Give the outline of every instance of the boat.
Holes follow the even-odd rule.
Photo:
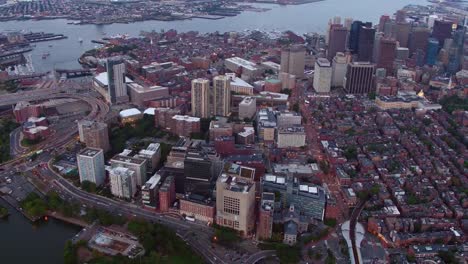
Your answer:
[[[83,39],[81,38],[78,39],[79,43],[83,43]]]
[[[53,47],[53,45],[48,45],[49,47]]]
[[[42,59],[45,59],[51,54],[47,52],[48,53],[44,53],[42,56]]]

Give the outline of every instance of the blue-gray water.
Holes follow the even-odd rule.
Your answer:
[[[76,59],[85,51],[91,49],[96,45],[89,41],[121,33],[126,33],[132,36],[136,36],[142,31],[175,29],[179,31],[187,31],[212,32],[241,31],[245,29],[280,30],[292,30],[298,33],[313,32],[324,32],[329,19],[335,16],[350,17],[355,19],[377,23],[382,14],[392,14],[397,10],[409,4],[428,4],[427,0],[325,0],[325,1],[300,5],[283,6],[268,4],[257,4],[256,6],[271,8],[268,12],[245,12],[235,17],[229,17],[219,20],[196,19],[179,21],[148,21],[126,24],[99,25],[69,25],[66,20],[20,21],[13,21],[0,23],[0,31],[13,30],[41,31],[65,34],[70,38],[56,41],[37,43],[37,47],[32,53],[32,57],[35,68],[39,71],[46,71],[54,68],[75,68],[80,67]],[[51,53],[47,59],[42,59],[43,53]],[[85,40],[81,45],[78,41],[79,37]]]
[[[65,242],[79,232],[80,228],[72,225],[66,224],[56,220],[50,220],[46,222],[32,225],[31,222],[24,217],[18,212],[0,199],[0,205],[5,206],[9,209],[10,215],[6,220],[0,220],[0,263],[7,264],[26,264],[37,263],[58,264],[63,263],[63,250]]]

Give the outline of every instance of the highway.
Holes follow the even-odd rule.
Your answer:
[[[32,150],[26,150],[20,146],[19,129],[12,132],[10,139],[12,153],[19,155],[14,159],[4,163],[0,164],[0,168],[10,171],[25,171],[33,169],[42,162],[47,162],[47,167],[41,167],[39,170],[42,176],[48,180],[49,184],[54,185],[58,189],[60,193],[64,194],[71,199],[77,201],[81,204],[105,210],[111,213],[121,215],[130,218],[141,218],[153,222],[159,222],[171,228],[187,243],[210,263],[215,264],[225,264],[234,262],[224,260],[222,253],[217,252],[211,242],[214,232],[213,228],[197,222],[190,222],[162,213],[147,210],[137,205],[89,193],[82,190],[63,178],[52,169],[52,153],[57,154],[63,153],[65,150],[64,146],[74,142],[77,134],[77,127],[76,124],[64,130],[54,134],[48,139],[40,143]],[[11,105],[21,101],[63,98],[73,98],[87,102],[91,106],[91,110],[87,118],[91,120],[104,120],[110,109],[106,103],[88,94],[67,93],[62,89],[42,89],[37,91],[32,91],[25,93],[20,93],[0,98],[0,105]],[[242,263],[253,264],[266,257],[275,256],[275,251],[259,251],[238,261]],[[28,162],[26,158],[38,149],[45,150],[37,158],[34,162]]]

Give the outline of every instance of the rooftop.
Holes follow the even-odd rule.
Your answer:
[[[160,175],[156,173],[142,186],[142,190],[149,190],[153,189],[159,184],[161,180],[161,176]]]
[[[135,164],[140,165],[146,162],[146,160],[144,159],[132,157],[126,156],[120,154],[116,154],[111,160],[111,164],[113,162],[121,162]]]
[[[200,118],[196,117],[192,117],[187,115],[176,115],[172,117],[172,119],[179,120],[179,121],[196,122],[200,122]]]
[[[104,72],[100,73],[94,77],[95,80],[104,86],[108,86],[108,76],[107,72]],[[133,81],[127,77],[125,77],[125,83],[132,83]]]
[[[97,156],[100,152],[104,152],[103,151],[102,149],[88,147],[79,152],[79,155],[82,156],[94,157]]]
[[[136,108],[129,108],[131,109],[122,110],[119,114],[119,116],[123,118],[133,116],[140,115],[141,113],[141,111]]]
[[[233,57],[225,60],[226,61],[230,62],[243,67],[244,68],[253,71],[257,70],[257,68],[256,64],[252,62],[239,57]]]

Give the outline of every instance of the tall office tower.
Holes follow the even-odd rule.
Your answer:
[[[280,67],[281,72],[285,72],[293,75],[301,79],[304,75],[305,62],[306,48],[301,45],[294,45],[288,48],[283,48],[281,54],[281,69]]]
[[[333,19],[333,24],[341,24],[341,17],[337,16],[336,15]]]
[[[373,91],[373,77],[375,65],[371,63],[367,62],[353,62],[348,64],[348,68],[346,74],[344,82],[345,89],[347,93],[354,94],[364,94],[369,93]]]
[[[397,47],[395,53],[395,59],[401,62],[405,62],[409,57],[409,49],[404,47]]]
[[[424,27],[415,27],[417,28],[413,28],[412,32],[410,34],[408,46],[411,55],[419,49],[426,52],[427,48],[428,40],[431,34],[429,29]]]
[[[337,52],[345,52],[346,48],[346,42],[348,33],[348,29],[340,25],[332,25],[331,29],[330,30],[330,36],[328,48],[327,58],[331,61],[335,56]]]
[[[343,27],[344,26],[348,31],[351,29],[352,22],[353,24],[353,19],[351,18],[345,18],[344,23]]]
[[[271,238],[272,234],[273,218],[273,214],[275,207],[274,208],[275,200],[275,194],[271,192],[263,192],[260,204],[259,214],[257,228],[257,238],[262,240]]]
[[[456,30],[454,31],[453,36],[453,40],[451,44],[451,46],[449,50],[449,61],[447,70],[450,74],[454,74],[455,73],[460,69],[461,61],[464,51],[464,47],[466,31],[466,28],[462,26],[458,26]]]
[[[402,10],[398,10],[395,15],[395,19],[397,23],[404,22],[406,21],[406,11]]]
[[[453,23],[449,21],[437,20],[436,21],[435,19],[432,33],[432,37],[438,40],[439,42],[439,47],[442,47],[443,43],[444,43],[445,39],[450,38],[452,34],[452,27]]]
[[[213,114],[216,116],[230,116],[231,96],[230,85],[230,81],[229,77],[223,75],[219,75],[213,78]]]
[[[104,153],[110,150],[109,138],[108,131],[108,127],[106,123],[99,122],[86,120],[80,120],[78,123],[79,136],[81,142],[86,144],[87,147],[98,148],[103,149]]]
[[[366,25],[362,26],[359,31],[358,48],[358,60],[361,61],[372,61],[372,57],[374,41],[375,33],[375,29],[370,26],[366,24]]]
[[[218,179],[216,183],[216,223],[221,226],[232,228],[240,232],[244,237],[250,234],[254,231],[255,215],[255,182],[239,176],[238,177],[222,174]]]
[[[210,117],[209,94],[210,84],[209,80],[200,78],[198,79],[193,79],[191,85],[192,85],[191,90],[191,99],[192,115],[196,117],[205,118]]]
[[[393,75],[394,62],[396,57],[396,41],[393,39],[382,38],[380,42],[380,47],[379,56],[377,62],[377,67],[380,68],[385,68],[387,72],[387,74],[392,75]]]
[[[417,49],[412,55],[415,60],[417,66],[422,67],[424,66],[425,62],[425,58],[426,54],[424,49],[424,51],[421,49]]]
[[[353,54],[356,54],[358,52],[359,38],[359,33],[361,26],[362,28],[363,22],[361,21],[354,21],[351,26],[348,41],[349,48]]]
[[[104,182],[105,178],[104,153],[102,149],[91,148],[87,147],[81,151],[77,155],[77,162],[80,179],[80,182],[87,181],[95,183],[98,186]]]
[[[372,62],[377,62],[378,58],[380,55],[380,40],[385,37],[383,32],[376,32],[375,36],[374,41],[373,53]]]
[[[321,93],[329,93],[330,91],[331,83],[332,71],[330,62],[326,59],[324,58],[318,58],[315,63],[315,71],[314,75],[313,86],[316,92]]]
[[[396,22],[392,20],[388,21],[387,21],[384,27],[384,36],[387,38],[396,38]]]
[[[379,32],[384,32],[385,26],[386,23],[391,20],[390,17],[391,16],[386,15],[382,15],[380,18],[379,22],[378,31]]]
[[[214,164],[206,154],[202,152],[196,151],[198,152],[188,152],[184,160],[184,175],[185,179],[183,183],[185,193],[194,193],[202,195],[207,195],[210,191],[210,187],[215,173],[214,168]]]
[[[135,194],[137,190],[135,172],[130,169],[122,167],[117,167],[109,169],[109,176],[111,188],[111,193],[115,196],[121,198],[131,199]]]
[[[433,38],[429,38],[427,47],[426,58],[426,64],[430,65],[431,66],[436,64],[439,50],[439,42],[437,39]]]
[[[125,82],[125,65],[122,59],[118,57],[113,57],[106,60],[106,67],[108,82],[108,91],[109,101],[111,104],[129,102],[129,97],[127,92],[127,88]]]
[[[399,43],[400,47],[408,47],[409,36],[410,34],[411,28],[411,24],[405,22],[401,22],[396,24],[396,39]]]
[[[334,87],[343,87],[343,83],[347,68],[348,60],[344,53],[338,52],[340,53],[337,53],[332,62],[332,81],[331,86]]]

